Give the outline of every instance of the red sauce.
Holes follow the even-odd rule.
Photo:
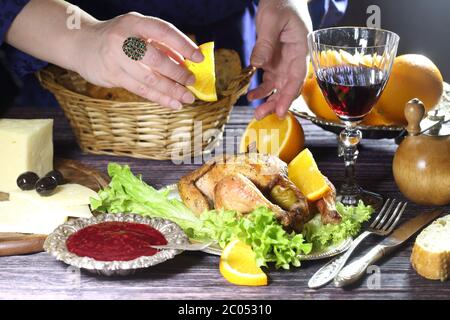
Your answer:
[[[124,222],[104,222],[86,227],[74,233],[67,239],[66,244],[69,251],[81,257],[89,257],[101,261],[127,261],[135,259],[142,256],[151,256],[159,252],[150,245],[166,245],[167,241],[162,233],[150,226],[144,224]]]

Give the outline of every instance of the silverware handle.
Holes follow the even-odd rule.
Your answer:
[[[386,247],[379,245],[374,246],[368,253],[357,259],[351,263],[341,270],[335,278],[334,281],[335,286],[340,287],[346,286],[355,282],[363,276],[367,268],[375,262],[384,256],[386,252]]]
[[[319,269],[312,277],[308,283],[309,288],[318,288],[326,284],[334,279],[339,272],[343,267],[353,252],[356,248],[371,232],[365,231],[354,240],[348,250],[342,255],[332,260]]]

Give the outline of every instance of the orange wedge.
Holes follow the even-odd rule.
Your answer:
[[[288,177],[299,189],[307,198],[310,201],[315,201],[319,199],[330,190],[325,177],[321,173],[309,149],[305,149],[296,156],[288,165]]]
[[[230,282],[237,285],[254,286],[258,286],[267,285],[268,281],[267,276],[258,265],[257,267],[255,260],[255,255],[250,246],[238,240],[234,240],[225,247],[221,255],[219,268],[222,276]]]
[[[197,80],[193,86],[186,86],[198,99],[211,102],[213,101],[217,101],[217,98],[215,82],[216,80],[215,75],[214,52],[214,42],[209,42],[201,45],[199,47],[201,51],[204,56],[204,60],[199,63],[195,63],[186,59],[185,64],[187,69],[191,71]]]
[[[282,160],[288,163],[304,148],[304,133],[300,124],[292,113],[288,112],[287,116],[283,119],[278,118],[277,114],[271,114],[260,120],[253,119],[247,127],[241,139],[240,148],[240,152],[246,152],[249,146],[252,142],[256,142],[256,148],[259,153],[268,154],[277,156]]]

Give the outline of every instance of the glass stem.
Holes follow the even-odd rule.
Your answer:
[[[358,196],[361,192],[361,189],[356,182],[355,175],[355,165],[358,154],[357,146],[362,137],[361,131],[356,129],[357,122],[345,122],[346,128],[339,134],[340,141],[339,156],[344,157],[345,169],[345,181],[342,185],[340,191],[341,201],[346,205],[356,205],[358,200]]]

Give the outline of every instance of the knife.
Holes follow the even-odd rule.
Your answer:
[[[367,267],[391,252],[396,248],[403,243],[418,231],[442,214],[443,209],[438,209],[431,212],[421,214],[404,223],[399,227],[388,237],[384,239],[367,253],[342,269],[334,279],[334,283],[336,287],[343,287],[355,282],[363,276]]]

